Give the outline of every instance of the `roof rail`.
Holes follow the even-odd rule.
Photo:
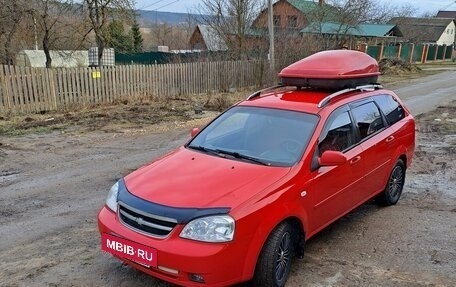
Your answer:
[[[273,86],[260,90],[259,90],[255,92],[249,96],[248,95],[247,100],[250,100],[259,96],[264,92],[269,91],[280,88],[284,87],[286,86],[282,84],[278,84],[278,85]]]
[[[383,87],[382,85],[378,84],[372,84],[368,85],[358,86],[354,88],[349,88],[333,93],[329,95],[319,102],[318,107],[319,108],[321,108],[327,105],[331,100],[332,99],[350,92],[355,91],[366,91],[371,90],[382,89]]]

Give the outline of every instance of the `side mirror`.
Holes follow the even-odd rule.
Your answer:
[[[342,152],[329,150],[324,152],[323,153],[319,159],[319,165],[322,166],[337,166],[345,164],[347,161],[346,157]]]
[[[197,135],[200,131],[200,129],[198,128],[193,128],[191,131],[191,136],[192,138]]]

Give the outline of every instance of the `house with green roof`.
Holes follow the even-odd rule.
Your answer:
[[[308,25],[308,26],[301,30],[301,33],[306,34],[317,34],[325,36],[333,37],[334,36],[350,38],[361,38],[368,42],[371,40],[386,39],[391,40],[391,39],[395,40],[397,37],[401,37],[403,36],[397,25],[393,24],[378,24],[362,23],[355,25],[351,25],[343,23],[325,22],[320,23],[316,22]]]
[[[273,4],[273,20],[275,28],[284,30],[285,29],[299,31],[313,22],[318,21],[334,21],[338,15],[338,10],[333,6],[326,4],[322,1],[288,0],[280,0]],[[261,11],[258,17],[254,21],[252,26],[256,28],[268,28],[268,10],[266,9]]]

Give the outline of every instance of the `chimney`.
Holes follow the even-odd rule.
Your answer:
[[[323,6],[324,4],[324,0],[319,0],[319,6]]]

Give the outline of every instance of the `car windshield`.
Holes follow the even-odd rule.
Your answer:
[[[212,155],[259,164],[275,166],[291,166],[300,160],[318,121],[318,116],[294,111],[267,108],[236,106],[227,111],[215,120],[203,130],[188,144],[187,148],[198,150]]]

